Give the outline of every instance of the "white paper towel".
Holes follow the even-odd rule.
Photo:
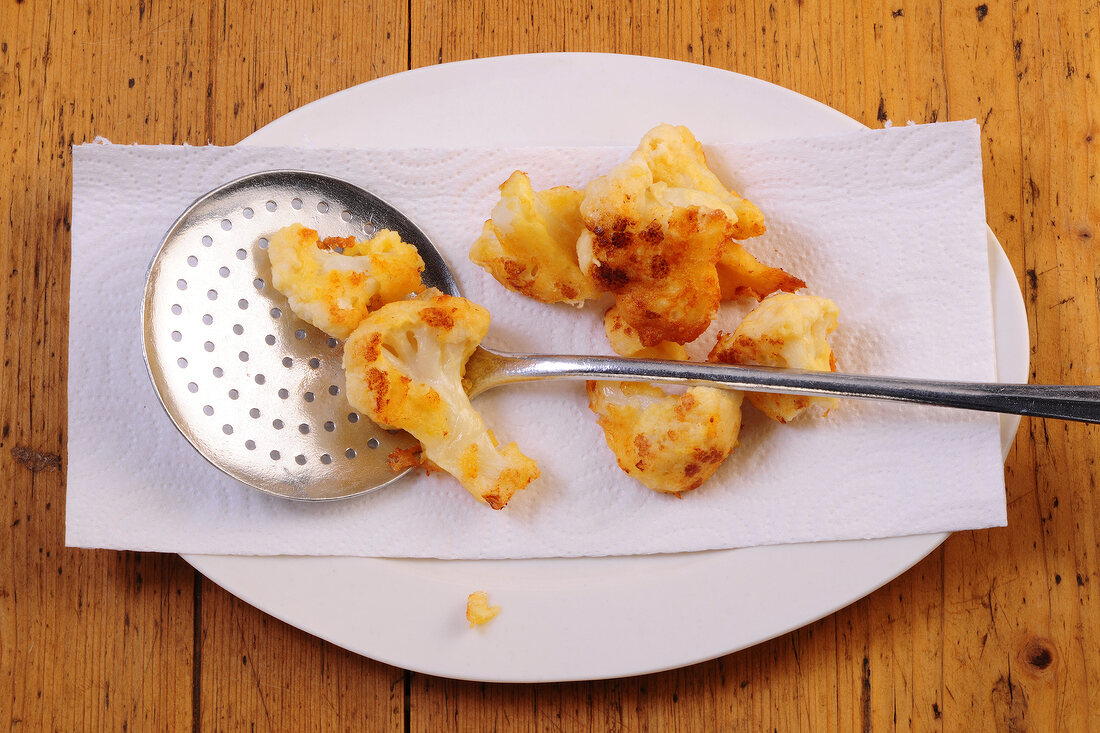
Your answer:
[[[229,479],[199,456],[176,431],[157,400],[142,360],[139,314],[146,269],[163,234],[186,206],[207,191],[244,174],[275,168],[302,168],[345,178],[391,201],[421,225],[450,263],[466,296],[488,307],[494,319],[486,345],[514,351],[610,353],[601,325],[602,309],[544,305],[506,291],[466,257],[498,195],[497,187],[515,168],[528,171],[536,188],[565,184],[580,187],[629,153],[619,148],[394,151],[86,145],[75,148],[69,384],[67,543],[74,546],[221,554],[303,554],[458,558],[506,558],[658,553],[806,541],[879,537],[1004,525],[1006,512],[997,417],[960,411],[847,401],[827,417],[779,426],[746,406],[740,446],[705,486],[680,498],[653,493],[620,472],[585,401],[583,383],[550,383],[501,389],[477,398],[476,405],[499,436],[537,460],[543,476],[498,513],[479,505],[448,475],[411,476],[381,492],[337,503],[305,504],[273,498]],[[820,138],[713,146],[706,149],[712,168],[765,212],[769,233],[747,244],[758,256],[804,278],[810,292],[836,300],[842,317],[832,341],[843,371],[985,382],[996,379],[978,126],[964,122],[867,131]],[[745,305],[726,308],[699,348],[705,354],[720,326],[730,331]]]

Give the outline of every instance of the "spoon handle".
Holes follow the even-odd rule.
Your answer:
[[[544,379],[601,379],[705,385],[740,390],[845,398],[875,399],[934,405],[974,410],[1053,418],[1100,424],[1100,386],[1082,386],[949,382],[764,367],[597,356],[571,356],[528,354],[504,354],[479,347],[468,361],[464,382],[471,397],[489,389],[507,384]]]

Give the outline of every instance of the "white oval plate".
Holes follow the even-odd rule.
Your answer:
[[[247,602],[288,623],[348,649],[397,666],[441,676],[488,681],[556,681],[619,677],[679,667],[739,650],[811,622],[858,599],[907,570],[946,539],[945,533],[875,540],[801,544],[659,556],[503,561],[452,561],[306,557],[184,556],[204,575]],[[649,58],[598,54],[550,54],[491,58],[424,68],[372,81],[323,98],[282,117],[248,137],[243,144],[327,147],[380,147],[568,145],[635,145],[645,131],[662,121],[688,125],[705,144],[858,130],[860,123],[807,97],[759,80],[707,67]],[[1028,333],[1022,297],[1008,259],[990,231],[989,244],[999,374],[1004,382],[1026,382],[1028,369]],[[504,609],[492,623],[471,631],[463,618],[466,595],[479,588]],[[1020,419],[1002,417],[1002,441],[1006,455]]]

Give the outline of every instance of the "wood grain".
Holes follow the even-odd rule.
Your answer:
[[[0,296],[4,309],[3,366],[0,381],[0,483],[5,489],[0,560],[0,722],[28,729],[279,729],[760,730],[1100,729],[1100,600],[1097,596],[1097,427],[1025,419],[1006,466],[1009,528],[956,534],[914,569],[847,609],[753,649],[682,670],[602,683],[505,686],[456,682],[412,674],[348,654],[264,615],[204,580],[174,556],[65,549],[63,515],[71,145],[102,135],[116,142],[230,144],[304,103],[348,86],[409,68],[488,55],[541,51],[600,51],[643,54],[703,63],[763,78],[822,101],[871,126],[975,118],[982,124],[988,221],[1008,253],[1026,296],[1034,381],[1100,383],[1100,314],[1095,140],[1100,7],[1086,3],[817,0],[736,3],[719,0],[592,2],[473,0],[460,6],[424,0],[332,4],[309,0],[267,5],[142,0],[131,4],[5,0],[0,6]]]

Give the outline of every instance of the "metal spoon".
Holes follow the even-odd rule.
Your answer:
[[[293,316],[283,296],[271,287],[265,236],[296,222],[334,236],[363,236],[388,227],[416,246],[425,262],[424,284],[460,296],[451,272],[426,235],[394,207],[346,181],[303,171],[274,171],[247,176],[208,193],[188,208],[168,231],[150,267],[143,305],[143,350],[157,394],[180,432],[214,465],[240,481],[271,494],[307,501],[350,497],[380,488],[402,476],[390,470],[386,458],[395,449],[416,445],[408,434],[382,430],[350,408],[343,393],[342,344]],[[464,380],[471,397],[501,385],[538,379],[596,379],[703,384],[743,390],[888,400],[1100,423],[1100,388],[1089,387],[942,382],[767,368],[594,356],[503,354],[480,347],[468,362]]]

